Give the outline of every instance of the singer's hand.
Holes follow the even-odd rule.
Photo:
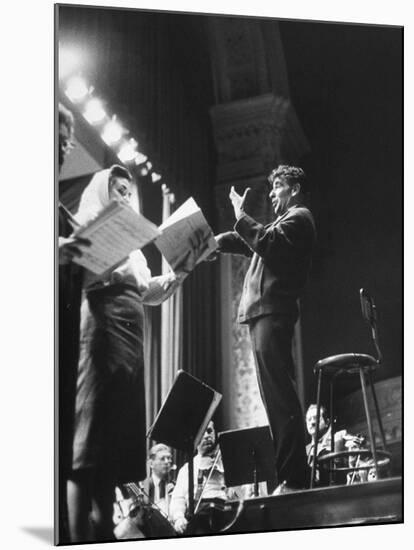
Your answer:
[[[86,239],[79,238],[73,237],[63,238],[65,237],[59,237],[58,245],[59,247],[59,265],[65,265],[69,263],[76,257],[82,256],[82,247],[88,247],[91,243]]]
[[[250,188],[246,188],[243,195],[239,195],[235,190],[233,185],[230,191],[229,197],[232,203],[236,219],[238,220],[240,217],[244,209],[244,204],[247,196],[250,191]]]
[[[220,254],[221,241],[222,241],[224,234],[224,233],[216,235],[215,234],[214,238],[218,246],[218,248],[211,253],[205,260],[205,261],[212,262],[217,260]]]

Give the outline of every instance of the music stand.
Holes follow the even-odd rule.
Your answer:
[[[179,370],[174,380],[173,384],[152,425],[147,434],[148,438],[185,452],[188,456],[189,517],[194,515],[194,474],[193,455],[222,397],[220,393],[201,381],[182,370]]]
[[[222,455],[225,481],[227,487],[242,485],[250,483],[254,483],[254,494],[257,498],[259,494],[258,486],[259,482],[273,480],[275,476],[276,468],[276,464],[273,444],[270,430],[268,426],[226,431],[219,433],[218,439]]]

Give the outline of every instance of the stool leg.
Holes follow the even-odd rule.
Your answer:
[[[331,452],[333,453],[335,449],[334,446],[335,426],[334,411],[333,402],[334,404],[333,395],[333,391],[334,377],[330,382],[330,397],[329,410],[331,426]],[[330,468],[329,477],[329,482],[331,486],[334,481],[334,474],[333,470],[335,463],[332,459],[329,463],[329,470]]]
[[[381,417],[378,404],[376,393],[372,378],[372,373],[373,372],[369,371],[368,376],[369,382],[371,389],[372,394],[376,412],[377,420],[379,427],[382,441],[383,449],[387,450],[385,435],[384,431]]]
[[[322,372],[320,369],[318,374],[317,395],[317,409],[316,428],[314,444],[313,455],[313,459],[311,473],[310,488],[312,489],[314,485],[316,473],[317,449],[318,445],[319,433],[320,411],[320,396],[321,392]]]
[[[368,427],[369,436],[372,455],[374,462],[375,470],[377,479],[379,479],[379,472],[376,452],[374,436],[368,403],[366,387],[365,375],[362,367],[359,371],[360,375],[361,386],[366,416]]]

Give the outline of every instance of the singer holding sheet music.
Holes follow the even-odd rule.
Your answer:
[[[79,542],[113,540],[112,503],[115,486],[133,480],[142,480],[146,477],[144,360],[143,347],[143,304],[158,305],[172,294],[187,274],[172,273],[158,277],[152,277],[145,258],[140,250],[134,250],[124,263],[111,272],[99,277],[86,269],[83,284],[80,330],[80,352],[77,383],[72,472],[68,484],[68,501],[71,542]],[[93,218],[113,199],[127,201],[131,198],[132,177],[124,167],[116,166],[96,173],[83,193],[76,218],[82,224]],[[95,532],[91,532],[89,510]],[[194,266],[186,265],[186,272]]]

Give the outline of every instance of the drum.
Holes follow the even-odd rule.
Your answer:
[[[170,522],[157,506],[153,504],[146,504],[144,507],[144,520],[142,530],[145,536],[149,538],[176,537],[177,533]]]

